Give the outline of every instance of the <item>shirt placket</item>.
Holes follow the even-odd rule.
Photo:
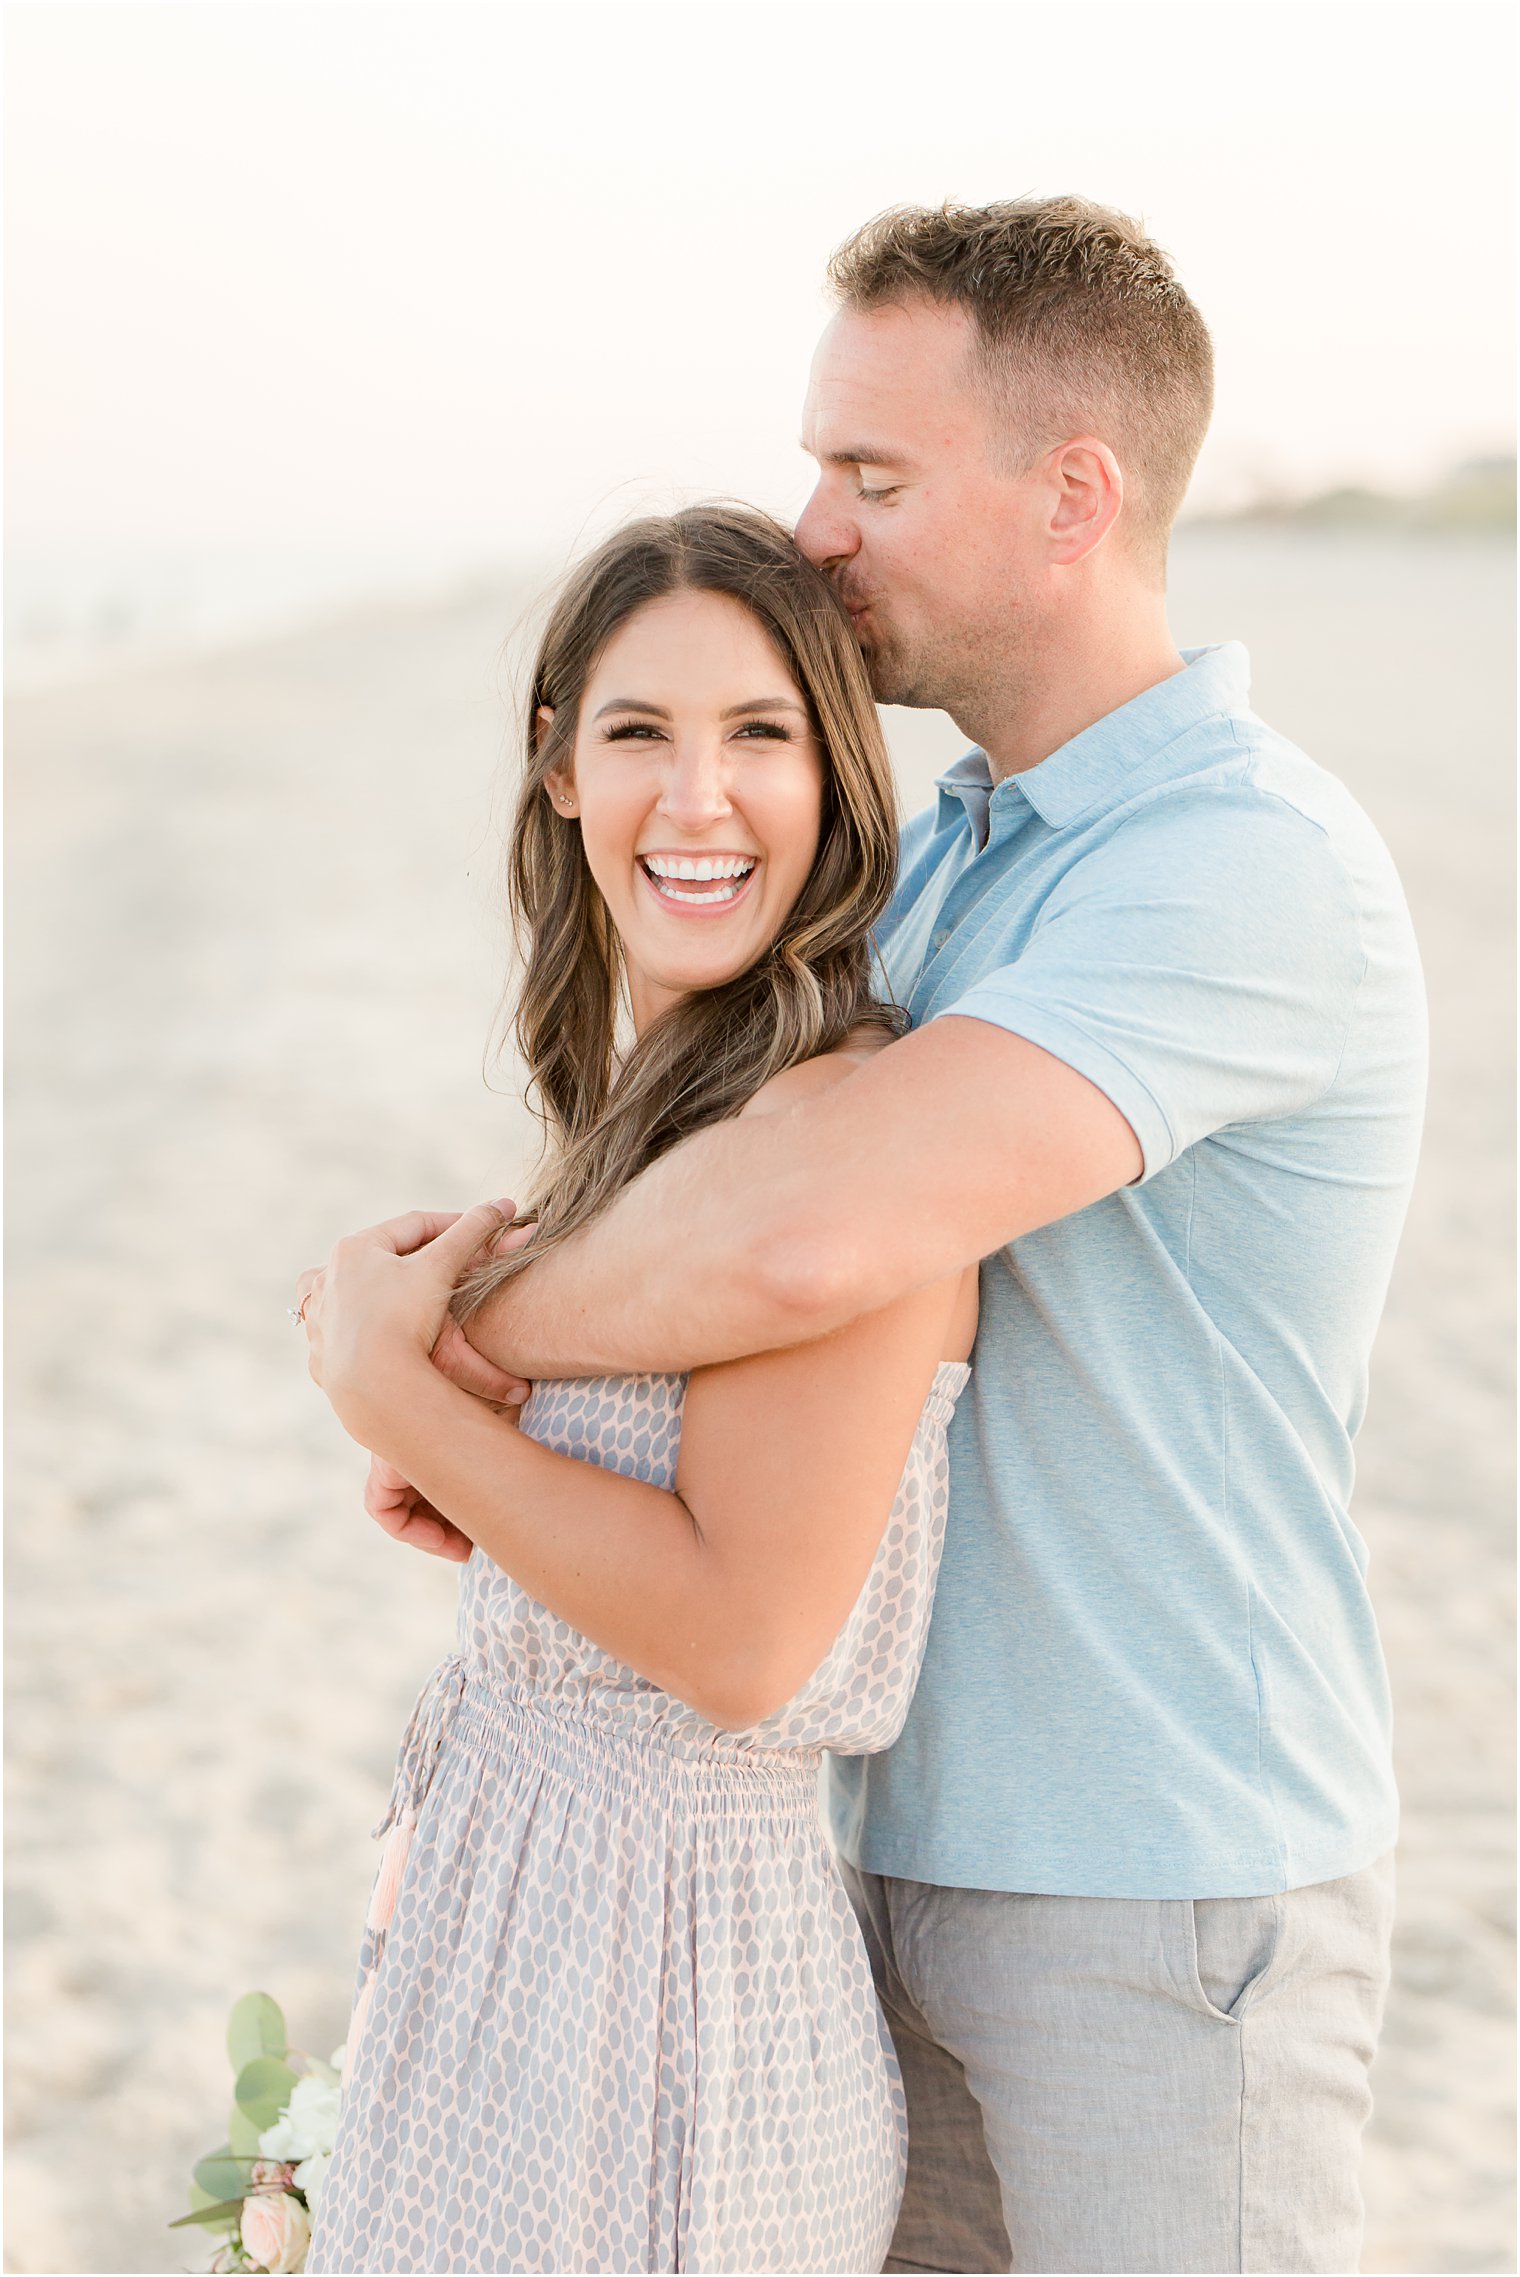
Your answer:
[[[948,892],[938,912],[909,1008],[915,1023],[931,1013],[937,1000],[954,991],[956,974],[977,954],[979,927],[969,920],[978,902],[991,900],[1022,852],[1015,842],[1039,820],[1014,783],[1001,785],[991,801],[988,842],[975,853]]]

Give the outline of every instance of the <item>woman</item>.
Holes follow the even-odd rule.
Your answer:
[[[473,1545],[463,1579],[458,1648],[423,1692],[403,1746],[370,1917],[339,2139],[307,2265],[314,2270],[872,2270],[884,2259],[900,2194],[906,2129],[896,2068],[853,1917],[817,1820],[819,1750],[883,1748],[899,1730],[919,1665],[943,1530],[946,1428],[974,1326],[974,1275],[918,1294],[819,1343],[679,1376],[537,1384],[519,1420],[456,1389],[429,1362],[460,1276],[459,1312],[593,1218],[623,1184],[687,1133],[730,1114],[769,1115],[847,1074],[901,1026],[872,996],[868,931],[889,893],[895,848],[890,768],[847,617],[778,524],[741,509],[697,509],[623,530],[582,566],[555,607],[534,673],[531,749],[514,827],[512,896],[526,956],[516,1030],[554,1140],[527,1254],[493,1255],[501,1213],[398,1224],[344,1243],[300,1288],[314,1371],[346,1429],[393,1470],[414,1511]]]

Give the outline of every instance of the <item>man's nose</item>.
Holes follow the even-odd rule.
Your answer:
[[[696,832],[727,816],[732,812],[728,794],[728,771],[720,735],[685,738],[676,748],[658,803],[658,811],[681,830]]]
[[[815,487],[795,526],[794,537],[799,550],[818,567],[826,572],[849,558],[858,549],[859,537],[853,523],[826,498],[824,485],[821,480]]]

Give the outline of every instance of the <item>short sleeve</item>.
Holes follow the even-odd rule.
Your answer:
[[[1077,860],[1050,894],[1026,948],[936,1014],[979,1018],[1021,1036],[1068,1064],[1104,1093],[1131,1125],[1142,1148],[1145,1178],[1165,1168],[1190,1145],[1230,1124],[1290,1116],[1312,1104],[1334,1082],[1365,964],[1353,883],[1325,831],[1288,801],[1246,784],[1172,791],[1122,821],[1101,844]]]

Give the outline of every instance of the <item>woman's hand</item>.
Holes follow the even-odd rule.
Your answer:
[[[401,1472],[378,1456],[373,1456],[363,1502],[367,1513],[395,1540],[453,1562],[467,1562],[473,1545],[463,1531],[447,1519],[407,1481]]]
[[[308,1338],[310,1373],[329,1398],[345,1427],[363,1441],[362,1418],[366,1404],[384,1400],[411,1367],[428,1365],[446,1324],[451,1293],[480,1251],[490,1245],[510,1219],[513,1206],[486,1203],[462,1214],[415,1212],[338,1241],[324,1267],[302,1273],[297,1282],[297,1303]]]

